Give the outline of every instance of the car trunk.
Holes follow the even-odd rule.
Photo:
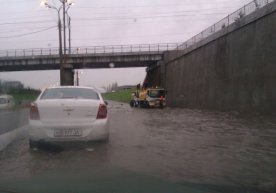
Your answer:
[[[38,108],[41,122],[43,123],[62,124],[69,124],[80,123],[84,124],[87,123],[91,123],[95,121],[97,117],[98,110],[100,105],[100,101],[98,100],[93,100],[73,99],[58,99],[54,100],[40,100],[38,103]]]

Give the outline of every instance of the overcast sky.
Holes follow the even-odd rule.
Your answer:
[[[154,43],[178,43],[183,42],[221,19],[251,1],[250,0],[158,0],[74,0],[75,5],[70,8],[68,12],[72,20],[72,47],[107,45],[133,44]],[[40,5],[41,0],[0,0],[1,4],[0,9],[1,16],[0,21],[0,50],[32,48],[43,48],[58,47],[57,14],[55,10],[46,8]],[[118,69],[113,69],[81,70],[81,85],[87,85],[101,87],[116,81],[119,85],[132,84],[136,84],[144,80],[145,74],[145,68]],[[23,82],[27,86],[38,88],[43,88],[58,83],[59,79],[59,71],[33,71],[31,72],[4,72],[0,73],[0,80],[18,80]],[[58,0],[48,0],[48,3],[58,7],[60,4]]]

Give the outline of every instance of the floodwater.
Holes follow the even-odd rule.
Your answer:
[[[9,131],[11,131],[23,125],[26,125],[28,122],[28,110],[26,109],[1,109],[0,107],[0,135]]]
[[[137,186],[147,186],[146,190],[152,190],[156,192],[259,192],[276,192],[276,119],[272,117],[251,116],[241,115],[237,113],[216,112],[186,109],[167,108],[163,109],[147,109],[131,108],[126,104],[110,102],[109,106],[110,130],[110,140],[108,144],[94,144],[77,149],[68,149],[58,152],[41,149],[35,150],[29,150],[27,132],[0,153],[0,180],[8,180],[12,184],[13,179],[27,179],[31,184],[33,179],[57,178],[56,182],[69,178],[70,175],[83,181],[90,179],[109,179],[108,184],[113,187],[112,183],[121,184],[128,189],[127,183]],[[120,191],[115,189],[111,192],[151,192],[134,189],[130,191]],[[150,189],[151,185],[158,187],[160,189]],[[118,182],[120,178],[124,180]],[[133,179],[132,181],[123,181]]]

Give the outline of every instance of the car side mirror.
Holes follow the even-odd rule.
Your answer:
[[[108,102],[106,101],[104,101],[105,105],[108,105]]]

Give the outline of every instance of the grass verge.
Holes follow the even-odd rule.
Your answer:
[[[131,101],[131,96],[132,90],[127,90],[123,91],[120,91],[107,93],[103,93],[102,95],[104,99],[104,100],[108,100],[120,102],[129,103],[130,99]]]
[[[29,94],[23,93],[15,93],[11,94],[13,97],[14,102],[16,106],[28,106],[31,102],[35,101],[38,96],[38,94],[33,94],[33,93],[31,94],[27,93]]]

